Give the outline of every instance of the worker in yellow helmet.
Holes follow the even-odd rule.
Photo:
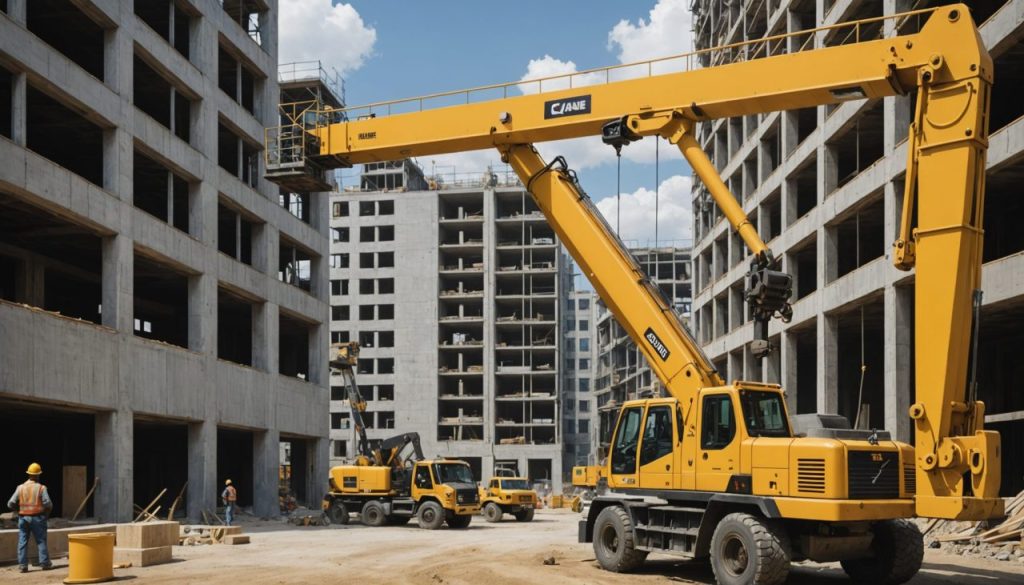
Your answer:
[[[237,491],[231,479],[227,479],[225,482],[225,486],[226,486],[221,495],[222,500],[225,506],[225,521],[228,526],[232,525],[235,507],[237,499]]]
[[[47,550],[47,518],[53,506],[46,487],[38,481],[43,469],[38,463],[31,463],[26,471],[28,478],[26,482],[18,486],[8,502],[9,509],[17,511],[18,517],[19,538],[17,552],[19,568],[22,573],[26,573],[28,569],[27,547],[30,534],[34,537],[38,551],[39,566],[45,571],[53,568]]]

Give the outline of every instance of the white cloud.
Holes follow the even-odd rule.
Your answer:
[[[591,73],[576,74],[578,66],[572,61],[563,61],[546,54],[542,58],[529,60],[526,73],[521,77],[518,89],[525,94],[534,94],[542,91],[553,91],[585,86],[603,82],[605,77],[599,74]],[[565,76],[554,79],[544,79],[557,76]]]
[[[635,24],[627,20],[622,20],[614,26],[608,35],[608,50],[618,49],[618,59],[620,63],[631,63],[684,53],[692,50],[692,16],[688,6],[689,0],[658,0],[657,4],[650,10],[648,20],[640,19]]]
[[[354,7],[349,3],[332,4],[332,0],[281,0],[279,10],[279,63],[317,60],[336,69],[342,76],[360,68],[372,53],[377,34],[375,29],[366,25]]]
[[[664,180],[660,185],[657,196],[658,208],[658,241],[664,245],[677,240],[690,240],[692,225],[691,186],[691,176],[675,175]],[[655,191],[642,187],[631,193],[622,193],[620,203],[621,216],[620,237],[628,243],[634,242],[640,245],[654,245],[655,219]],[[609,196],[597,202],[597,206],[614,231],[616,225],[617,206],[615,196]]]

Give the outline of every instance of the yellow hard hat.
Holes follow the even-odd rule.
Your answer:
[[[29,475],[39,475],[43,472],[41,466],[37,463],[32,462],[28,467],[26,473]]]
[[[231,479],[227,479],[225,482],[225,485],[230,485],[232,484],[232,480]]]

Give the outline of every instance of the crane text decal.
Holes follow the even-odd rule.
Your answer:
[[[661,358],[665,362],[671,354],[665,345],[649,326],[645,332],[644,337],[655,351]]]
[[[555,118],[573,115],[587,114],[591,113],[591,95],[580,96],[549,101],[545,102],[545,110],[544,115],[545,119]]]

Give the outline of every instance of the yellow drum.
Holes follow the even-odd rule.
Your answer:
[[[63,582],[69,585],[73,584],[96,583],[108,581],[113,579],[113,553],[115,537],[114,533],[82,533],[68,535],[69,565],[69,575]]]

